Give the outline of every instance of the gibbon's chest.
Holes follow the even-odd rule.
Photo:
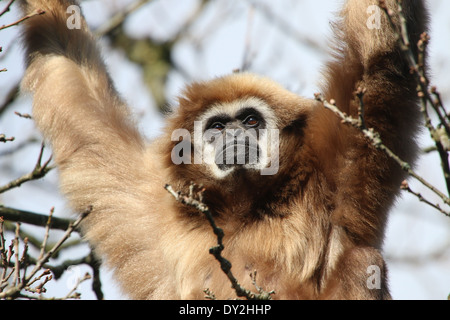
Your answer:
[[[313,283],[319,282],[315,278],[315,271],[322,262],[319,257],[323,256],[322,252],[323,248],[317,238],[312,234],[307,238],[303,233],[301,226],[274,225],[269,221],[260,225],[244,226],[235,233],[225,233],[223,240],[225,246],[221,256],[231,263],[231,271],[234,276],[243,287],[252,291],[256,290],[253,281],[260,287],[267,291],[275,290],[278,294],[274,299],[284,299],[313,298]],[[186,235],[187,238],[203,239],[202,244],[194,247],[187,247],[171,257],[177,259],[176,266],[179,281],[174,284],[178,287],[182,298],[202,298],[204,288],[208,289],[219,299],[226,299],[235,298],[235,294],[231,287],[231,283],[221,268],[221,264],[214,256],[209,253],[210,248],[218,244],[212,230],[203,229],[204,235],[196,234]],[[187,239],[185,243],[189,243]]]
[[[296,179],[299,177],[292,177],[283,182],[272,178],[262,179],[259,181],[245,181],[239,180],[230,185],[224,184],[216,184],[205,187],[203,200],[215,217],[219,220],[223,219],[238,224],[264,220],[268,217],[288,218],[291,214],[302,214],[304,208],[315,206],[307,201],[318,201],[321,196],[320,194],[313,197],[305,197],[308,187],[304,179]]]
[[[217,218],[216,225],[224,231],[223,243],[224,247],[222,254],[232,265],[231,271],[241,284],[251,291],[255,289],[250,274],[256,272],[256,284],[269,291],[274,290],[280,292],[278,298],[311,298],[311,290],[304,291],[302,287],[310,288],[312,283],[316,283],[314,276],[317,267],[323,263],[324,251],[324,245],[323,240],[327,231],[323,222],[316,218],[312,217],[302,207],[298,209],[289,216],[271,216],[267,215],[251,221],[238,223],[232,220],[236,213],[229,213],[229,219]],[[227,299],[235,297],[229,280],[221,269],[219,261],[209,253],[210,248],[216,246],[218,241],[216,236],[204,216],[204,223],[194,228],[192,224],[186,221],[182,238],[178,242],[179,250],[170,254],[179,275],[177,278],[183,280],[178,283],[180,292],[184,297],[201,298],[204,289],[209,289],[219,298]],[[181,238],[179,234],[171,239]],[[188,246],[189,243],[195,243],[195,246]],[[236,204],[229,208],[237,208]],[[245,207],[239,207],[241,211]],[[246,214],[243,210],[240,214]]]

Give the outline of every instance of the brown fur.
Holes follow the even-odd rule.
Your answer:
[[[28,67],[22,87],[34,93],[34,117],[39,128],[51,143],[60,173],[61,187],[74,210],[82,210],[91,204],[95,209],[83,224],[86,238],[114,271],[125,293],[136,299],[203,298],[203,288],[210,288],[218,298],[235,297],[229,282],[208,250],[217,241],[205,218],[200,214],[177,203],[163,188],[166,182],[183,191],[192,180],[206,187],[205,200],[215,215],[217,224],[225,230],[225,256],[233,263],[232,271],[245,287],[252,288],[249,272],[258,270],[258,284],[268,290],[275,290],[277,299],[389,299],[384,261],[380,253],[387,213],[398,192],[403,175],[399,167],[385,155],[371,147],[358,131],[341,124],[337,117],[314,101],[300,98],[267,79],[248,74],[236,74],[189,86],[179,101],[179,109],[169,117],[165,134],[147,147],[135,128],[131,115],[115,91],[98,52],[95,41],[85,26],[80,30],[68,30],[65,25],[67,6],[75,2],[68,0],[21,0],[25,14],[39,7],[47,14],[26,21],[24,31]],[[380,132],[385,143],[407,161],[413,161],[415,154],[414,134],[417,127],[418,112],[414,81],[395,43],[394,36],[384,16],[380,30],[368,30],[366,9],[375,0],[348,0],[340,14],[341,20],[336,22],[336,47],[334,60],[327,65],[324,89],[327,99],[334,98],[338,106],[350,114],[356,115],[358,103],[353,93],[359,85],[365,88],[366,123]],[[193,123],[202,112],[216,102],[229,102],[246,97],[258,97],[274,109],[280,131],[280,171],[275,176],[264,176],[251,172],[242,172],[218,181],[205,172],[200,165],[174,165],[169,156],[175,142],[170,141],[171,132],[179,127],[193,131]],[[413,44],[417,41],[419,33],[425,30],[426,14],[422,0],[404,1]],[[367,289],[367,267],[377,264],[382,272],[382,289]],[[388,5],[393,9],[395,0],[387,0]]]

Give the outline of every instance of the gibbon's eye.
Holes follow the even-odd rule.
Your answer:
[[[253,127],[257,127],[260,123],[259,119],[255,116],[251,115],[247,117],[243,122],[246,126],[253,128]]]
[[[224,129],[225,127],[225,125],[219,122],[216,122],[212,124],[209,128],[211,129],[215,129],[220,131]]]

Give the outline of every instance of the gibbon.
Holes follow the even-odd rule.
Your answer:
[[[33,113],[36,124],[51,145],[59,172],[61,189],[73,210],[80,212],[92,205],[93,210],[82,223],[83,234],[116,277],[127,297],[134,299],[204,299],[204,289],[209,288],[219,300],[236,297],[231,284],[208,249],[218,243],[205,216],[197,210],[179,203],[164,187],[167,183],[178,191],[186,192],[192,182],[204,187],[203,200],[213,214],[216,223],[225,233],[223,254],[232,264],[232,272],[244,288],[253,289],[249,272],[257,271],[257,285],[267,290],[275,290],[274,299],[390,299],[386,266],[380,251],[388,212],[399,192],[404,173],[396,163],[369,143],[357,129],[347,125],[315,99],[302,98],[264,77],[248,73],[233,73],[209,81],[192,83],[186,87],[168,118],[164,133],[152,142],[146,142],[137,129],[132,114],[117,92],[102,60],[96,41],[84,21],[79,29],[70,29],[66,26],[68,6],[76,4],[73,0],[21,0],[21,8],[26,15],[40,8],[46,12],[24,22],[23,39],[26,50],[27,69],[22,84],[23,90],[34,94]],[[398,45],[396,36],[386,16],[381,14],[379,27],[368,28],[368,6],[379,5],[377,0],[348,0],[344,4],[334,25],[333,55],[324,72],[323,96],[349,115],[357,117],[360,103],[354,92],[364,87],[364,118],[366,126],[377,130],[385,144],[404,160],[413,162],[416,156],[415,134],[418,130],[420,115],[415,80]],[[422,0],[403,0],[403,9],[412,45],[427,28],[426,8]],[[372,270],[378,270],[379,282],[377,286],[367,285]],[[395,12],[396,0],[386,0],[385,4]],[[274,164],[276,168],[267,174],[261,172]],[[205,161],[194,161],[200,152]],[[399,18],[393,17],[393,24],[399,26]],[[196,132],[208,137],[194,137]],[[178,149],[182,142],[188,147]],[[276,138],[276,148],[270,147]]]

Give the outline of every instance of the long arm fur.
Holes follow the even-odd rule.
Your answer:
[[[95,41],[83,22],[82,29],[68,29],[66,25],[67,15],[66,10],[74,1],[31,1],[22,1],[23,12],[28,13],[38,8],[44,10],[46,14],[26,22],[23,35],[27,51],[27,71],[21,87],[34,93],[33,112],[37,125],[52,145],[55,158],[63,177],[64,191],[70,195],[72,203],[78,210],[90,204],[95,205],[94,199],[90,199],[91,189],[109,189],[119,178],[124,189],[128,188],[136,178],[128,168],[139,166],[143,148],[143,142],[134,125],[126,105],[119,98],[107,73]],[[98,179],[99,171],[105,179]]]
[[[320,133],[322,141],[314,143],[320,146],[319,152],[326,153],[321,159],[331,187],[334,192],[334,200],[331,218],[334,230],[345,230],[341,234],[341,244],[352,243],[343,247],[344,251],[338,260],[334,270],[330,273],[325,296],[345,298],[390,298],[387,286],[385,265],[381,256],[376,250],[381,248],[388,211],[400,189],[400,183],[405,176],[399,166],[385,154],[374,147],[356,129],[343,124],[332,112],[322,109],[316,116],[315,126]],[[367,23],[369,6],[378,5],[378,0],[350,0],[347,1],[335,26],[336,48],[334,60],[327,65],[327,82],[323,88],[327,99],[334,99],[340,109],[357,119],[360,102],[355,93],[359,87],[366,90],[363,100],[365,123],[368,128],[374,128],[381,136],[382,142],[403,159],[411,163],[415,160],[417,148],[415,140],[420,118],[415,79],[398,44],[395,33],[382,10],[377,28],[368,28]],[[417,52],[416,45],[422,32],[427,30],[427,12],[422,0],[404,0],[402,3],[413,51]],[[364,281],[368,276],[366,269],[373,264],[381,269],[381,290],[368,290]],[[388,8],[396,13],[398,8],[395,0],[384,1]],[[400,21],[396,16],[393,22],[398,28]]]
[[[143,191],[144,180],[152,182],[152,177],[146,176],[144,158],[144,144],[127,107],[117,94],[105,68],[94,38],[87,29],[84,21],[81,29],[68,29],[66,25],[68,6],[77,3],[70,0],[54,0],[38,1],[20,1],[24,12],[28,13],[38,8],[44,10],[45,14],[27,21],[24,25],[23,37],[27,52],[27,69],[22,88],[33,93],[33,115],[38,127],[51,144],[60,175],[61,189],[68,199],[71,206],[77,211],[81,211],[92,204],[93,210],[83,225],[88,239],[95,246],[100,243],[99,250],[116,269],[128,269],[131,273],[128,283],[139,282],[140,277],[145,274],[145,263],[140,260],[140,254],[147,255],[151,260],[151,244],[152,230],[145,229],[147,223],[136,223],[148,210],[143,201],[149,196]],[[150,242],[145,246],[148,251],[140,251],[137,238],[145,237]],[[135,295],[148,296],[148,284],[135,289]],[[135,262],[143,268],[133,273]]]
[[[366,89],[364,97],[365,125],[380,133],[384,144],[405,160],[411,162],[415,161],[416,149],[415,135],[417,131],[420,118],[415,80],[399,47],[393,30],[384,13],[380,10],[380,24],[375,28],[369,28],[366,24],[371,14],[366,11],[371,5],[379,5],[377,0],[351,0],[347,1],[335,26],[336,48],[334,60],[327,66],[327,80],[324,89],[327,100],[334,99],[340,109],[357,119],[360,102],[355,93],[358,88]],[[398,166],[383,153],[370,146],[357,130],[341,124],[335,115],[323,109],[317,119],[331,125],[317,124],[327,142],[321,143],[334,153],[331,161],[324,157],[330,178],[336,189],[336,209],[333,214],[333,218],[336,223],[345,226],[357,242],[378,247],[382,238],[386,213],[399,189],[400,182],[404,177]],[[419,0],[404,0],[403,9],[407,22],[411,44],[415,48],[420,34],[426,30],[427,14],[423,1]],[[397,12],[397,1],[384,1],[393,12]],[[393,22],[398,26],[400,21],[396,17]]]

